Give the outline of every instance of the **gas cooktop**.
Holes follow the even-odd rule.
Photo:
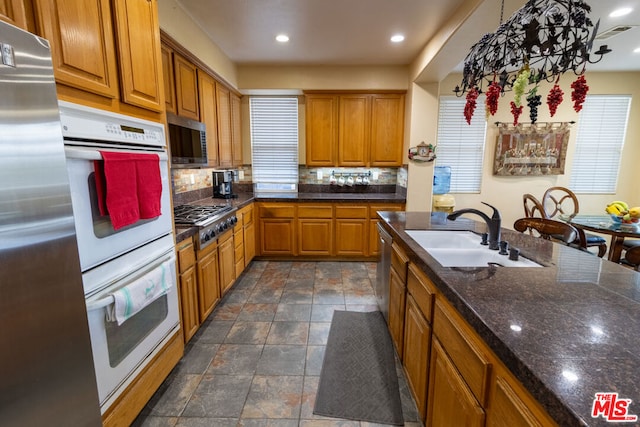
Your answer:
[[[183,225],[189,225],[204,226],[219,219],[224,215],[234,210],[231,206],[225,205],[202,206],[196,205],[180,205],[174,207],[174,220],[176,224]]]

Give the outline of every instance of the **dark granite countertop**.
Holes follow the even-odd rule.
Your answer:
[[[406,203],[406,196],[394,193],[317,193],[239,193],[237,198],[229,199],[223,199],[208,197],[187,203],[187,204],[204,206],[219,205],[229,205],[239,209],[252,202],[262,202],[266,201],[281,202],[333,202],[337,203],[360,202],[401,203]],[[175,230],[177,243],[196,234],[198,231],[197,227],[189,226],[176,226]]]
[[[466,229],[481,233],[487,230],[484,223],[462,218],[452,222],[443,213],[383,212],[378,214],[387,230],[406,252],[411,261],[421,268],[502,361],[561,426],[589,426],[612,425],[601,418],[591,418],[594,395],[599,392],[618,392],[619,398],[632,399],[628,414],[640,415],[640,383],[637,376],[640,371],[640,273],[578,250],[502,228],[502,238],[521,250],[521,254],[542,264],[545,268],[517,268],[495,267],[469,268],[444,268],[404,232],[413,229]]]

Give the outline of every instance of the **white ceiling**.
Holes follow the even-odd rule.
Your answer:
[[[463,0],[208,0],[176,0],[184,9],[235,64],[285,65],[406,65],[412,62],[446,19],[465,1]],[[594,21],[601,20],[599,33],[616,25],[636,25],[639,26],[603,42],[596,41],[594,51],[603,43],[614,49],[600,63],[591,65],[586,68],[593,71],[624,70],[640,70],[640,53],[632,53],[640,44],[640,0],[587,0],[592,8],[590,17]],[[485,5],[477,9],[473,23],[462,27],[458,35],[470,34],[475,37],[496,29],[500,21],[500,0],[487,0]],[[459,64],[464,58],[471,44],[465,47],[452,42],[441,52],[440,56],[449,56],[447,63]],[[525,4],[525,0],[505,0],[505,20],[518,8]],[[608,12],[623,5],[634,9],[631,14],[621,18],[608,18]],[[389,39],[394,33],[403,33],[407,39],[401,44],[391,43]],[[286,33],[291,40],[283,45],[275,41],[275,35]]]

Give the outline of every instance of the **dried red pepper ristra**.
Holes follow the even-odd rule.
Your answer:
[[[582,109],[582,105],[586,99],[586,95],[589,89],[589,87],[586,82],[584,75],[580,75],[577,80],[570,85],[573,90],[571,96],[572,100],[574,103],[574,109],[577,113]]]
[[[556,83],[550,91],[547,97],[547,103],[549,107],[550,115],[552,118],[555,114],[558,106],[562,103],[563,99],[563,95],[564,93],[560,87]]]
[[[477,99],[479,94],[477,88],[473,87],[467,94],[466,99],[467,101],[464,110],[464,115],[466,120],[469,125],[475,110],[476,106]]]

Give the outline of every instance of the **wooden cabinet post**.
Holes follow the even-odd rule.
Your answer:
[[[162,65],[162,71],[165,99],[165,110],[174,114],[177,114],[176,105],[176,95],[174,71],[173,60],[173,52],[167,45],[161,45]]]

